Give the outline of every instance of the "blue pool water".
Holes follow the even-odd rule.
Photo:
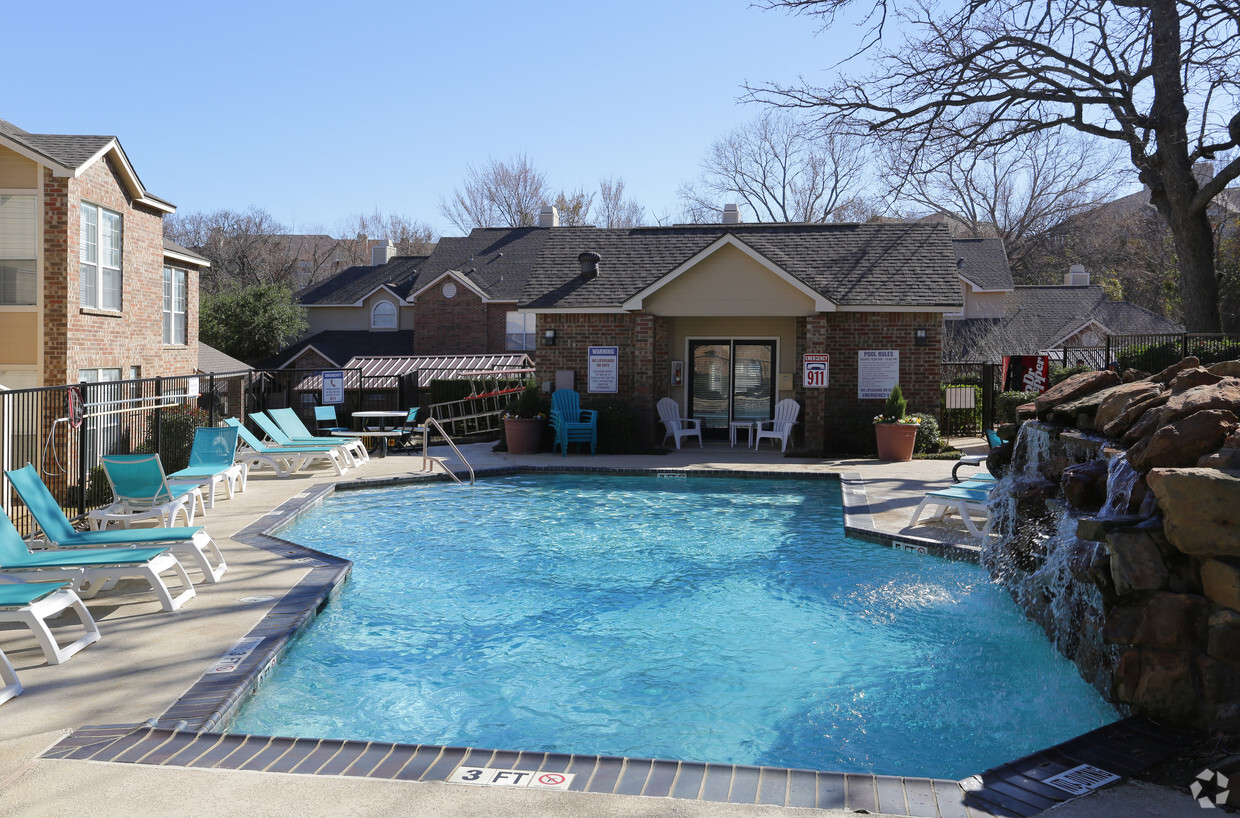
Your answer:
[[[473,488],[439,485],[339,493],[280,532],[281,536],[355,561],[352,578],[239,713],[234,732],[632,756],[961,779],[1118,718],[978,566],[910,553],[843,536],[839,484],[833,481],[522,475],[483,481]]]

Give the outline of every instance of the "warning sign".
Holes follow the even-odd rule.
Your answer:
[[[543,772],[503,769],[496,769],[481,767],[458,767],[447,780],[452,783],[459,783],[489,786],[567,790],[576,774],[569,773]]]

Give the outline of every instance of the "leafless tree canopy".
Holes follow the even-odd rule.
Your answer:
[[[1002,237],[1014,275],[1020,280],[1038,273],[1040,261],[1036,252],[1047,233],[1060,223],[1092,209],[1114,197],[1122,178],[1113,159],[1090,140],[1070,132],[1048,131],[1018,137],[1004,145],[967,152],[918,150],[916,143],[904,150],[895,142],[884,153],[884,166],[890,170],[886,177],[898,179],[898,197],[916,209],[943,214],[956,228],[957,237]]]
[[[298,267],[297,259],[290,251],[285,227],[264,210],[252,207],[245,211],[218,210],[210,213],[192,213],[167,217],[164,222],[164,234],[170,239],[210,259],[212,266],[204,271],[201,280],[205,290],[213,292],[234,284],[246,287],[273,284],[296,287]]]
[[[1240,143],[1240,4],[1232,0],[963,0],[954,11],[915,0],[766,0],[765,5],[816,16],[826,25],[848,10],[868,12],[871,28],[861,47],[878,67],[867,75],[845,76],[830,86],[764,84],[750,87],[751,96],[785,107],[808,108],[884,135],[897,136],[931,153],[944,144],[963,150],[999,147],[1018,136],[1065,127],[1121,144],[1170,228],[1176,248],[1186,324],[1194,331],[1219,330],[1213,245],[1206,205],[1240,174],[1240,159],[1222,163],[1211,181],[1199,185],[1192,172],[1195,161],[1211,158]]]
[[[370,214],[358,214],[346,220],[335,233],[341,253],[350,265],[368,265],[372,260],[367,239],[389,239],[395,246],[395,254],[401,256],[427,255],[433,249],[436,239],[434,230],[428,225],[397,213],[385,214],[378,210]]]
[[[457,189],[449,199],[440,201],[441,215],[466,234],[475,227],[527,227],[536,225],[540,208],[551,200],[545,174],[535,169],[526,155],[518,155],[509,162],[492,159],[482,166],[468,165],[466,179],[462,187]]]
[[[645,225],[645,210],[640,204],[624,197],[625,184],[622,178],[604,178],[599,183],[599,226],[607,228],[632,228]]]
[[[866,153],[861,138],[813,122],[788,111],[771,110],[713,143],[702,163],[702,173],[696,180],[683,184],[678,193],[691,221],[717,222],[724,203],[737,203],[749,219],[761,222],[816,222],[837,221],[855,209],[865,182]]]

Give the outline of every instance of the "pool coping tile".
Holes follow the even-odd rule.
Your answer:
[[[223,732],[238,706],[262,681],[296,636],[309,625],[339,591],[351,572],[352,562],[279,538],[271,533],[338,491],[447,480],[445,475],[362,480],[326,485],[300,493],[231,538],[309,567],[305,576],[273,605],[246,637],[263,639],[232,674],[205,674],[158,718],[143,724],[81,726],[42,754],[41,758],[213,769],[253,769],[295,774],[350,776],[384,780],[446,781],[462,763],[490,768],[572,773],[569,791],[664,797],[697,801],[876,811],[933,818],[970,818],[975,815],[1026,816],[1074,796],[1057,792],[1039,780],[1085,762],[1127,777],[1148,768],[1196,737],[1191,734],[1163,727],[1144,717],[1129,717],[1041,751],[958,781],[651,759],[310,738],[276,738]],[[478,477],[528,473],[598,473],[840,481],[846,534],[880,544],[953,559],[978,561],[981,549],[879,531],[874,525],[862,478],[858,472],[791,472],[665,468],[609,469],[559,465],[508,467],[478,470]]]

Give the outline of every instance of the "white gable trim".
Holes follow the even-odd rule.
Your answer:
[[[1106,335],[1114,334],[1109,328],[1097,320],[1092,318],[1087,320],[1075,328],[1063,334],[1047,348],[1052,349],[1059,348],[1060,345],[1069,338],[1083,331],[1092,325]]]
[[[446,278],[450,278],[478,296],[483,302],[488,303],[493,301],[488,295],[467,278],[455,270],[448,270],[409,295],[407,301],[411,303],[421,294],[433,288]]]
[[[304,348],[278,368],[283,369],[295,368],[292,365],[307,353],[312,351],[324,359],[336,366],[340,366],[340,364],[330,357],[318,349],[312,343]]]
[[[984,289],[964,276],[958,274],[958,277],[972,288],[973,292],[982,293],[1010,293],[1015,291],[1011,288],[989,289]]]
[[[624,302],[621,307],[627,311],[642,311],[644,300],[725,246],[735,247],[770,272],[812,300],[816,312],[833,312],[838,308],[834,303],[796,277],[792,275],[729,233],[719,239]]]
[[[51,169],[55,177],[68,177],[74,175],[73,170],[53,160],[49,157],[22,144],[3,134],[0,134],[0,144],[26,158],[44,167]]]
[[[408,302],[403,299],[386,284],[382,284],[375,287],[353,303],[349,304],[343,304],[337,306],[348,306],[363,307],[365,301],[381,291],[385,291],[390,295],[396,299],[398,306],[408,306]],[[328,305],[317,305],[320,306],[330,306]]]
[[[6,135],[0,134],[0,144],[9,149],[53,171],[53,176],[63,178],[77,178],[87,169],[106,155],[112,154],[125,185],[136,201],[146,206],[170,214],[176,211],[175,206],[148,195],[118,141],[113,138],[88,159],[76,167],[69,167],[36,150],[30,148]]]
[[[165,259],[182,262],[193,267],[203,268],[207,268],[211,267],[211,262],[205,258],[190,256],[171,250],[164,248],[163,255]]]

